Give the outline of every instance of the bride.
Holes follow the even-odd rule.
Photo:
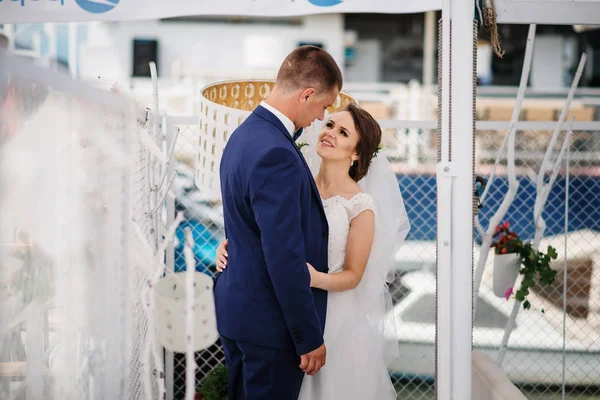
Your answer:
[[[385,366],[398,355],[395,339],[386,344],[384,330],[395,337],[394,320],[387,321],[387,312],[392,306],[387,283],[394,273],[393,259],[398,247],[404,240],[409,230],[409,223],[396,177],[384,155],[377,153],[383,132],[371,114],[351,103],[343,110],[333,115],[315,138],[307,138],[308,145],[301,149],[315,176],[329,226],[328,273],[320,273],[308,264],[311,280],[311,286],[329,291],[324,338],[327,349],[327,363],[318,374],[305,376],[299,396],[300,400],[335,399],[396,399],[396,393]],[[217,248],[217,270],[221,272],[227,267],[227,240]]]

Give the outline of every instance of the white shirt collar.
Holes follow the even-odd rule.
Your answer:
[[[291,136],[293,137],[293,136],[295,132],[295,126],[293,122],[285,115],[281,112],[275,108],[263,101],[261,101],[260,105],[265,108],[273,114],[279,119],[286,129]]]

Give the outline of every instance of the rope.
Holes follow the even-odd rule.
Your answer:
[[[442,19],[439,19],[438,24],[438,104],[437,115],[438,119],[437,140],[437,163],[441,162],[442,156],[442,92],[443,86],[442,82],[443,74],[442,62],[443,54],[442,48],[443,38],[443,24]],[[435,355],[434,359],[435,361],[434,372],[436,377],[438,376],[438,331],[436,328],[435,337]],[[439,276],[439,261],[437,256],[439,253],[439,242],[437,228],[437,223],[436,226],[436,277]],[[435,321],[438,321],[437,286],[436,289],[435,318]],[[436,394],[438,390],[438,380],[435,378],[434,388]]]
[[[443,89],[442,80],[443,76],[442,65],[442,38],[443,34],[442,23],[442,18],[438,22],[438,72],[438,98],[437,117],[438,121],[437,128],[437,163],[441,162],[442,156],[442,148],[441,144],[442,136],[442,87]]]
[[[452,61],[449,64],[449,71],[448,75],[449,79],[449,111],[448,132],[448,161],[452,163],[452,83],[451,79],[452,75]],[[449,43],[449,49],[450,61],[452,58],[452,24],[450,24],[449,29],[450,40]]]
[[[475,178],[475,161],[476,143],[475,139],[476,133],[476,109],[477,87],[477,59],[478,27],[477,20],[473,20],[473,68],[472,72],[473,82],[473,111],[472,109],[473,117],[473,141],[472,145],[473,157],[473,175]],[[472,206],[473,214],[473,218],[475,218],[479,212],[480,206],[479,197],[477,193],[476,186],[477,183],[474,178],[473,185],[473,193],[474,193]],[[475,3],[479,6],[479,1]]]
[[[490,39],[493,51],[501,59],[506,52],[501,48],[500,37],[498,32],[498,28],[496,19],[497,15],[496,11],[495,0],[490,0],[490,6],[488,7],[486,2],[483,3],[483,26],[490,34]]]
[[[472,169],[473,177],[475,177],[476,145],[476,107],[477,85],[477,53],[478,31],[478,25],[477,20],[473,20],[473,67],[472,71],[473,83],[473,107],[472,111],[473,115],[472,156],[473,163],[472,164]],[[474,195],[472,199],[472,227],[479,211],[479,196]],[[476,310],[474,306],[478,295],[475,291],[473,272],[475,270],[471,267],[472,275],[471,279],[472,287],[472,305],[471,303],[472,310]],[[472,266],[475,266],[475,253],[472,244]],[[472,322],[472,330],[475,323],[475,312],[471,312]],[[473,192],[475,195],[475,189],[477,183],[475,178],[473,181]],[[473,341],[473,336],[471,333],[471,341]],[[471,240],[473,243],[473,234]]]

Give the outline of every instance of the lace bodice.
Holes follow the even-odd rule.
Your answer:
[[[359,193],[348,199],[344,198],[338,195],[323,200],[323,204],[328,222],[329,228],[329,245],[328,249],[329,267],[329,273],[333,273],[341,271],[344,265],[347,241],[351,221],[362,212],[366,210],[374,210],[374,204],[371,196],[365,193]]]

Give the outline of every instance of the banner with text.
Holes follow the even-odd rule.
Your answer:
[[[0,23],[65,22],[72,22],[98,20],[113,21],[165,18],[198,15],[233,16],[266,16],[281,17],[328,13],[414,13],[441,9],[442,0],[0,0]]]

